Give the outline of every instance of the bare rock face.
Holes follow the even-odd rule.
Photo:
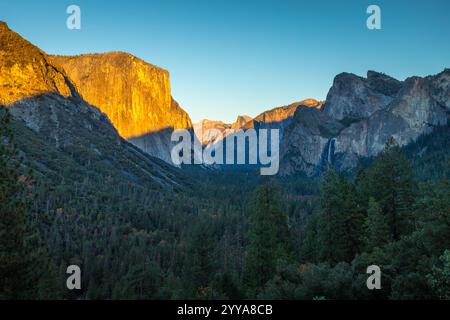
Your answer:
[[[336,137],[335,152],[337,157],[336,165],[343,170],[352,168],[355,164],[353,160],[357,157],[373,157],[383,150],[385,144],[392,137],[401,145],[406,145],[414,141],[421,135],[431,133],[434,127],[446,125],[450,118],[450,110],[449,105],[450,97],[449,82],[450,69],[437,75],[424,78],[416,77],[407,79],[396,97],[389,105],[387,109],[374,113],[373,116],[353,124],[346,128]]]
[[[102,54],[90,54],[70,57],[60,56],[52,56],[52,61],[56,64],[61,66],[70,77],[85,100],[96,106],[109,117],[114,126],[122,137],[128,140],[146,152],[170,163],[171,133],[176,129],[192,129],[192,124],[188,115],[171,96],[169,73],[165,70],[150,64],[129,54],[120,52],[113,52]]]
[[[352,121],[365,118],[371,115],[375,112],[386,108],[391,101],[398,90],[398,81],[389,77],[373,72],[368,73],[367,79],[348,73],[343,73],[336,76],[334,80],[333,85],[327,96],[326,102],[323,108],[324,112],[333,118],[340,121]],[[395,82],[395,86],[391,87],[391,82]]]
[[[419,136],[430,133],[435,127],[447,125],[450,121],[450,68],[436,75],[423,78],[413,77],[401,82],[383,74],[369,71],[366,79],[349,74],[342,74],[337,76],[331,89],[324,107],[320,110],[297,110],[290,125],[286,129],[281,148],[281,173],[286,175],[298,172],[314,175],[330,164],[342,171],[354,169],[358,164],[360,159],[375,156],[382,151],[387,141],[392,137],[402,146],[414,142]]]
[[[400,81],[389,76],[385,74],[370,70],[367,73],[367,77],[366,82],[369,88],[370,88],[376,92],[380,93],[386,96],[393,97],[399,92],[402,87],[403,83]]]
[[[284,137],[281,142],[280,152],[281,160],[281,173],[285,175],[293,174],[299,172],[305,173],[308,175],[314,175],[321,167],[322,159],[329,160],[323,155],[324,151],[329,149],[329,143],[330,139],[342,130],[343,125],[321,110],[314,108],[299,108],[296,112],[291,123],[286,129],[284,133]]]
[[[13,116],[24,121],[27,126],[36,132],[43,132],[49,137],[55,140],[55,144],[59,146],[61,141],[63,144],[70,144],[73,139],[63,133],[71,127],[64,127],[64,119],[60,118],[61,110],[63,110],[72,116],[77,112],[81,115],[89,114],[88,118],[99,120],[99,124],[106,122],[112,130],[111,135],[117,134],[105,116],[97,109],[83,101],[63,70],[53,65],[46,53],[39,49],[10,29],[4,22],[0,22],[0,103],[8,108]]]

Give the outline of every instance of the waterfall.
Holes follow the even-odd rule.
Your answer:
[[[334,152],[334,148],[336,139],[335,138],[331,138],[329,142],[328,143],[327,163],[332,164]]]

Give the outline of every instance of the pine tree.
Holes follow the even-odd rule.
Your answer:
[[[317,222],[319,233],[318,235],[319,241],[318,249],[320,260],[325,261],[330,261],[334,260],[334,253],[335,255],[334,245],[336,240],[336,232],[338,225],[337,212],[340,205],[340,190],[338,190],[338,177],[335,171],[331,168],[329,168],[322,182],[320,192],[320,201],[321,215]]]
[[[432,273],[427,276],[428,282],[434,293],[439,299],[446,300],[450,300],[450,250],[445,250],[443,254],[441,255],[439,259],[442,265],[442,267],[433,266]]]
[[[315,213],[308,217],[308,219],[304,234],[303,240],[301,246],[300,253],[300,257],[303,262],[313,263],[318,262],[319,254],[318,245],[319,241],[318,240],[318,236],[319,232],[318,227],[321,216]]]
[[[399,146],[395,140],[391,138],[386,145],[382,153],[378,156],[368,174],[368,192],[380,205],[384,213],[387,217],[391,235],[394,240],[398,240],[400,236],[408,231],[408,221],[412,221],[409,216],[412,211],[412,206],[414,202],[414,183],[411,166],[409,162],[404,156]]]
[[[25,207],[22,198],[23,186],[19,178],[19,168],[20,162],[17,161],[15,148],[12,141],[12,133],[8,126],[10,121],[10,117],[8,111],[0,107],[0,291],[0,298],[5,299],[17,299],[24,298],[28,289],[26,277],[29,271],[29,260],[25,250]]]
[[[382,211],[380,205],[376,202],[374,198],[370,198],[367,213],[367,217],[365,223],[365,244],[368,251],[376,247],[380,247],[384,244],[390,242],[390,236],[389,227],[387,222],[386,217]]]
[[[275,187],[267,183],[258,188],[256,192],[256,204],[251,223],[250,236],[250,244],[247,255],[246,264],[246,283],[249,291],[249,295],[253,297],[262,290],[267,281],[271,279],[276,270],[277,262],[281,259],[288,259],[290,249],[289,238],[289,230],[287,220],[287,216],[282,213],[275,199],[279,199],[279,193]]]
[[[319,238],[319,252],[320,260],[332,263],[336,263],[340,261],[351,261],[355,255],[361,248],[361,236],[363,225],[363,215],[358,207],[356,190],[354,186],[346,177],[337,174],[330,168],[327,172],[322,183],[320,196],[321,214],[318,222]]]
[[[186,259],[185,280],[187,284],[187,291],[191,297],[203,298],[209,294],[209,287],[212,275],[214,269],[212,257],[213,248],[212,245],[213,242],[210,225],[205,222],[198,222],[193,228],[189,242]]]

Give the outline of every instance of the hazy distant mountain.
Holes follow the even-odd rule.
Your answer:
[[[266,111],[253,118],[243,115],[239,115],[234,123],[231,124],[220,121],[209,120],[205,119],[193,125],[198,139],[199,137],[200,128],[203,128],[203,136],[201,140],[206,145],[216,140],[217,132],[219,132],[224,137],[230,134],[235,130],[243,129],[244,130],[252,128],[257,129],[280,129],[280,136],[282,136],[284,128],[290,123],[295,112],[300,107],[311,108],[321,108],[324,103],[313,99],[307,99],[302,101],[279,107]],[[211,131],[212,128],[218,131]]]
[[[238,130],[244,127],[252,118],[244,115],[245,116],[238,116],[236,121],[232,124],[224,123],[223,121],[219,121],[204,119],[194,124],[193,128],[196,136],[198,140],[202,142],[203,145],[207,145],[215,141],[219,140],[223,137],[225,137],[235,130]]]

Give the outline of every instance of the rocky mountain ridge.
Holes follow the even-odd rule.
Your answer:
[[[180,186],[179,173],[173,168],[141,151],[123,139],[111,123],[108,117],[97,108],[84,100],[77,90],[77,86],[71,82],[70,78],[60,66],[53,63],[51,58],[44,52],[14,32],[4,23],[0,23],[0,107],[6,107],[14,117],[16,140],[23,142],[18,146],[28,164],[43,174],[61,174],[69,163],[74,176],[84,171],[89,177],[89,171],[93,170],[105,179],[118,179],[127,183],[140,184],[157,188],[171,188]],[[60,159],[60,163],[54,164],[55,159]],[[42,146],[43,150],[36,146]]]
[[[380,73],[369,71],[366,78],[346,73],[337,75],[322,109],[301,109],[297,110],[290,125],[286,128],[283,141],[281,143],[281,173],[285,175],[302,172],[312,176],[330,164],[341,170],[350,170],[356,167],[361,159],[373,157],[383,150],[385,144],[392,137],[402,146],[407,145],[422,135],[430,133],[434,128],[447,125],[450,119],[450,69],[446,69],[437,75],[425,77],[411,77],[402,82]]]
[[[7,106],[12,104],[19,100],[47,93],[55,93],[67,98],[70,97],[78,97],[78,93],[70,82],[67,75],[59,68],[51,64],[50,60],[44,52],[27,41],[11,30],[5,22],[0,21],[0,103]]]
[[[281,133],[282,134],[286,126],[290,123],[295,112],[299,108],[316,108],[320,109],[323,105],[323,102],[310,98],[284,106],[274,108],[263,112],[254,118],[243,115],[238,116],[235,122],[230,124],[219,121],[205,119],[193,125],[198,139],[202,141],[205,146],[216,140],[218,133],[224,137],[240,129],[245,130],[253,128],[254,129],[280,129]],[[199,138],[200,127],[203,129],[203,135],[202,139]],[[216,129],[213,131],[210,129]]]

